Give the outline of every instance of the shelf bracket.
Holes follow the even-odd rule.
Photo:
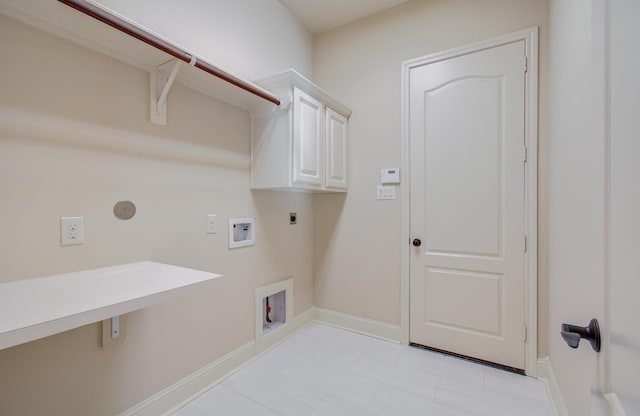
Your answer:
[[[166,125],[167,121],[167,96],[178,74],[184,63],[182,60],[174,59],[156,67],[154,71],[150,71],[150,116],[151,122],[155,124]],[[196,57],[192,56],[189,65],[193,66],[196,62]],[[172,66],[168,77],[166,76],[167,68]]]
[[[116,316],[111,318],[111,338],[114,339],[119,337],[120,333],[120,316]]]

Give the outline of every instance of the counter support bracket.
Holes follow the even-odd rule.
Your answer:
[[[120,316],[116,316],[111,318],[111,338],[114,339],[118,338],[120,334]]]

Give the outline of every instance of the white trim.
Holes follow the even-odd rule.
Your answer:
[[[569,416],[569,413],[560,390],[556,377],[548,357],[537,359],[537,371],[536,371],[538,378],[544,382],[551,405],[554,416]]]
[[[379,321],[363,318],[356,316],[333,311],[324,309],[317,309],[315,321],[319,323],[325,324],[350,331],[370,336],[384,340],[393,342],[400,343],[402,339],[401,327],[398,325],[394,325]]]
[[[312,323],[313,323],[316,317],[316,307],[311,307],[306,310],[295,317],[293,324],[289,333],[289,337],[294,334]]]
[[[401,172],[404,172],[402,180],[400,184],[401,204],[401,233],[400,237],[401,257],[401,306],[400,315],[401,341],[403,345],[408,345],[410,341],[409,326],[409,319],[410,311],[409,307],[410,299],[410,269],[411,253],[409,244],[411,240],[410,217],[410,202],[411,176],[410,172],[409,119],[409,72],[411,67],[407,61],[402,63],[401,86]]]
[[[538,27],[531,28],[473,44],[405,61],[402,63],[401,108],[401,142],[402,162],[401,171],[410,172],[409,151],[409,75],[412,68],[466,54],[521,40],[525,42],[526,54],[528,61],[528,68],[525,79],[526,114],[525,141],[528,151],[528,159],[525,172],[525,211],[525,229],[527,234],[528,246],[526,257],[525,286],[525,320],[528,330],[527,340],[525,344],[525,371],[527,375],[536,376],[537,344],[537,226],[537,182],[538,128]],[[401,210],[402,214],[401,253],[402,262],[401,271],[401,342],[407,344],[409,340],[410,246],[410,174],[406,174],[401,186],[402,204]]]
[[[259,348],[254,340],[250,341],[183,379],[123,412],[118,416],[148,416],[169,415],[176,411],[231,375],[261,356],[293,334],[312,322],[315,316],[315,308],[311,307],[295,317],[290,325],[283,325],[278,332],[277,342],[271,342]]]
[[[612,416],[626,416],[626,412],[623,407],[616,394],[614,393],[604,394],[604,397],[609,406]]]
[[[237,369],[251,361],[256,355],[255,341],[251,341],[215,361],[165,389],[150,397],[124,412],[119,416],[155,416],[165,414],[169,414],[209,389]]]
[[[527,326],[527,337],[525,359],[525,370],[528,375],[535,376],[536,365],[538,356],[538,272],[537,268],[538,262],[538,185],[537,181],[538,175],[538,28],[535,27],[523,33],[525,41],[526,53],[528,61],[528,70],[526,74],[526,99],[525,103],[527,112],[525,122],[526,134],[525,141],[527,148],[527,163],[525,173],[526,177],[525,190],[525,215],[527,240],[526,271],[525,282],[526,286],[525,293],[525,322]]]
[[[602,41],[592,41],[592,59],[593,67],[603,72],[595,74],[603,79],[602,88],[598,91],[602,96],[595,96],[595,102],[601,102],[601,107],[597,109],[602,111],[602,129],[604,141],[604,191],[605,195],[604,214],[604,273],[603,277],[604,285],[603,312],[601,326],[602,347],[601,352],[602,356],[598,363],[599,380],[602,391],[609,392],[603,396],[611,408],[612,416],[626,415],[615,393],[611,392],[612,362],[611,336],[612,320],[611,312],[612,298],[612,257],[611,248],[612,244],[611,225],[612,178],[611,117],[611,24],[611,2],[607,0],[592,1],[593,29],[594,35],[592,39]],[[597,65],[598,59],[602,59],[601,67]]]

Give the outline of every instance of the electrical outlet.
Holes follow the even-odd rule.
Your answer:
[[[61,246],[78,245],[83,244],[84,240],[84,221],[83,217],[61,217],[60,228],[60,242]]]
[[[207,234],[213,234],[217,233],[217,216],[214,214],[208,214],[207,216],[206,231]]]

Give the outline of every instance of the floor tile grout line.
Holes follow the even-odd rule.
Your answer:
[[[479,389],[484,392],[499,396],[503,396],[500,398],[503,400],[509,400],[514,405],[517,403],[531,407],[537,408],[543,410],[551,411],[550,407],[542,405],[542,406],[532,402],[508,395],[505,393],[482,389]],[[453,407],[449,405],[445,402],[438,399],[434,400],[439,404],[458,411],[466,412],[464,409]]]
[[[442,385],[442,383],[443,377],[439,375],[438,380],[435,390],[433,400],[436,401],[437,401],[437,397]]]
[[[365,342],[358,346],[358,338],[343,330],[333,328],[329,337],[322,335],[325,329],[315,332],[313,336],[303,333],[309,326],[286,340],[293,340],[299,335],[302,342],[278,346],[272,351],[279,351],[269,359],[268,353],[246,367],[248,371],[241,374],[234,384],[225,385],[223,381],[208,391],[223,386],[249,402],[249,408],[240,413],[245,416],[254,408],[261,406],[279,416],[284,416],[273,407],[234,388],[237,382],[247,382],[254,388],[262,388],[250,377],[261,373],[269,378],[271,372],[286,381],[275,392],[282,395],[284,401],[294,401],[312,414],[322,407],[331,398],[372,414],[377,413],[373,406],[385,385],[411,396],[466,415],[469,410],[448,404],[446,396],[442,402],[438,396],[445,390],[454,395],[457,391],[445,388],[445,382],[469,388],[468,399],[486,406],[484,410],[502,407],[501,403],[508,399],[507,407],[522,404],[534,409],[538,408],[549,414],[548,396],[545,401],[537,400],[537,391],[527,391],[533,384],[522,383],[524,394],[510,395],[511,387],[508,383],[512,380],[493,373],[489,386],[489,371],[483,368],[478,376],[477,366],[458,366],[456,361],[432,361],[433,357],[408,354],[408,347],[402,345],[396,352],[379,344]],[[331,393],[331,374],[334,370],[357,377],[368,385],[367,389],[352,390],[360,398],[356,401],[345,400],[341,390],[337,396]],[[411,371],[412,377],[428,376],[432,380],[423,385],[434,393],[426,395],[403,382],[396,383],[392,377],[396,375],[402,377],[402,371]],[[317,405],[310,405],[306,400],[295,400],[287,391],[290,383],[303,385],[310,393],[309,397]],[[377,376],[363,367],[365,371],[357,372],[356,367],[363,359],[384,361],[379,368],[384,371],[382,376]],[[296,364],[278,369],[289,358],[291,353],[304,372],[299,379],[295,378]],[[322,385],[303,378],[312,375],[316,366],[322,366]],[[469,371],[475,381],[467,383],[465,374]],[[391,376],[386,373],[385,364],[390,364]],[[329,353],[321,350],[326,344],[330,347]],[[346,350],[349,354],[341,360],[340,354]],[[335,362],[331,362],[332,355],[338,358]],[[340,338],[341,333],[345,333],[346,337]],[[320,353],[322,360],[316,359]],[[361,364],[366,367],[367,361]]]
[[[250,400],[256,404],[258,404],[270,410],[279,415],[281,415],[282,414],[268,404],[257,400],[253,398],[248,396],[242,392],[239,391],[232,388],[229,388],[235,393],[241,396]],[[310,406],[307,405],[303,403],[297,402],[300,404],[306,407],[307,407],[313,411],[314,409]],[[255,387],[259,387],[252,383],[251,384]],[[321,399],[324,400],[324,397]],[[247,380],[242,380],[245,381]],[[215,388],[218,386],[214,387]]]
[[[363,409],[368,412],[371,411],[371,406],[373,402],[379,393],[385,383],[383,382],[381,382],[378,387],[376,391],[373,395],[366,407]]]

